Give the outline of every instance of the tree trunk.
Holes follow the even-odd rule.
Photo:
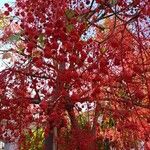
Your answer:
[[[53,129],[53,132],[50,132],[48,136],[45,140],[45,150],[57,150],[57,143],[56,139],[57,135],[57,129],[55,126]]]
[[[56,142],[57,134],[57,128],[55,126],[53,129],[53,150],[57,150],[57,140]]]
[[[45,140],[45,144],[44,147],[45,145],[45,150],[53,150],[53,133],[51,131],[48,136],[48,138],[47,136]]]

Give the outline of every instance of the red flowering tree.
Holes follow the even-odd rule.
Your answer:
[[[0,98],[1,104],[0,115],[1,123],[0,134],[2,138],[8,141],[15,140],[10,137],[19,138],[19,143],[25,140],[25,132],[31,128],[30,126],[34,124],[45,129],[45,150],[54,148],[54,143],[53,128],[58,127],[58,138],[57,136],[58,149],[79,150],[87,150],[108,149],[111,147],[118,149],[129,149],[134,148],[138,149],[141,142],[145,142],[145,149],[148,145],[150,128],[150,119],[148,114],[150,113],[150,74],[149,47],[149,27],[148,0],[135,0],[131,1],[121,0],[112,0],[108,1],[102,0],[71,0],[53,1],[47,0],[43,1],[39,0],[16,0],[15,7],[5,4],[4,16],[14,15],[10,19],[10,24],[6,25],[1,36],[1,41],[5,47],[9,46],[11,47],[1,51],[3,60],[11,61],[11,65],[7,64],[6,69],[2,70],[0,74]],[[24,149],[29,149],[26,144]],[[36,118],[34,114],[38,115]]]

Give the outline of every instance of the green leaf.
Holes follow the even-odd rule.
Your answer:
[[[24,143],[21,144],[27,144],[29,145],[29,150],[43,150],[44,142],[44,130],[41,128],[34,128],[36,129],[32,129],[32,134],[29,134],[28,130],[26,134],[25,132],[25,136],[26,138],[24,142]],[[21,148],[21,150],[24,150],[24,146],[22,145]]]
[[[73,24],[70,24],[66,25],[67,32],[71,32],[74,28]]]
[[[14,34],[9,37],[9,40],[12,41],[19,41],[20,39],[20,33],[16,33],[18,34]]]
[[[82,114],[81,114],[76,118],[78,119],[78,123],[79,125],[82,129],[85,128],[86,123],[88,122],[87,117]]]
[[[38,41],[43,48],[45,41],[44,35],[42,34],[41,34],[38,39]]]
[[[67,9],[65,13],[67,18],[70,19],[74,17],[75,15],[75,11],[71,9]]]
[[[112,118],[110,118],[109,121],[109,126],[110,128],[115,126],[115,120]]]
[[[109,139],[105,139],[104,142],[104,150],[110,150],[110,144]]]
[[[109,1],[112,6],[116,5],[117,4],[117,0],[111,0]]]

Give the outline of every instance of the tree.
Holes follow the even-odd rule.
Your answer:
[[[85,150],[108,149],[112,147],[119,149],[129,149],[133,147],[137,149],[140,141],[148,142],[150,129],[149,123],[150,97],[150,85],[149,74],[150,76],[149,51],[148,10],[149,6],[147,0],[120,1],[114,0],[107,1],[103,0],[94,0],[78,1],[72,0],[68,1],[32,0],[16,0],[15,7],[13,8],[6,4],[5,16],[12,15],[11,10],[15,15],[10,20],[10,24],[4,28],[1,40],[3,44],[11,45],[10,49],[2,51],[3,59],[13,58],[14,61],[11,67],[8,67],[0,72],[1,106],[1,119],[3,124],[0,129],[1,137],[7,140],[12,140],[6,130],[10,129],[14,137],[19,137],[20,141],[25,139],[24,132],[33,124],[44,129],[46,138],[45,149],[51,149],[53,138],[52,128],[58,127],[58,145],[59,149],[74,149]],[[36,118],[32,115],[37,113],[40,115]],[[11,25],[15,25],[15,30],[10,30],[13,26]],[[100,117],[103,119],[98,123]]]

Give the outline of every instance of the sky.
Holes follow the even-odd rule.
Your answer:
[[[16,1],[14,0],[0,0],[0,7],[1,7],[6,3],[10,3]]]
[[[0,0],[0,10],[2,8],[3,10],[2,6],[3,7],[5,3],[12,3],[16,1],[14,0]],[[5,64],[2,60],[0,56],[0,71],[4,69],[6,65]],[[2,48],[0,44],[0,50]]]

